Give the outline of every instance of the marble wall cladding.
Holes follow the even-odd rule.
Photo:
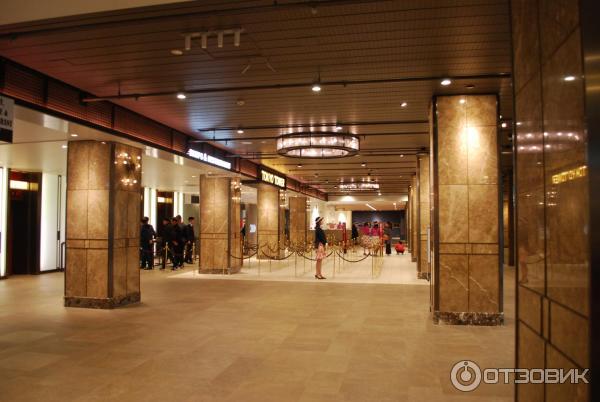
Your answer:
[[[433,174],[437,180],[433,193],[437,195],[433,209],[437,212],[437,234],[434,230],[434,255],[438,256],[435,269],[439,270],[438,279],[435,283],[437,297],[435,311],[439,317],[452,313],[467,313],[464,317],[476,317],[468,322],[478,323],[477,314],[482,315],[481,323],[497,323],[502,321],[500,269],[500,240],[499,177],[497,131],[497,97],[493,95],[463,95],[457,96],[443,96],[435,98],[436,130],[434,134]],[[489,320],[490,314],[499,318]]]
[[[561,368],[586,368],[589,364],[589,281],[590,269],[588,236],[589,226],[589,184],[587,174],[587,143],[584,106],[585,97],[578,3],[564,0],[533,2],[522,0],[512,0],[513,42],[516,122],[517,236],[516,240],[519,292],[517,319],[521,324],[517,333],[517,358],[519,367],[529,367],[525,362],[536,358],[538,367]],[[588,390],[586,385],[548,384],[540,401],[588,401]],[[519,384],[517,391],[520,396],[529,391]],[[533,342],[540,343],[543,347],[531,348]]]
[[[126,303],[139,300],[139,217],[141,170],[141,152],[136,148],[120,144],[91,141],[70,142],[67,166],[67,194],[66,235],[67,243],[66,262],[65,305],[72,306],[110,308]],[[136,257],[132,259],[127,257],[127,244],[133,245]],[[122,179],[131,179],[126,185]],[[128,161],[129,166],[125,167],[124,160]],[[124,159],[124,152],[129,156]]]
[[[289,213],[290,219],[289,223],[290,233],[290,240],[291,244],[302,244],[306,242],[307,238],[307,197],[291,197],[289,200]]]
[[[242,257],[242,252],[241,223],[241,183],[239,179],[232,179],[230,182],[230,199],[231,205],[229,210],[230,214],[229,219],[229,252],[231,256]],[[243,263],[243,259],[230,257],[229,260],[230,273],[237,272],[241,269]]]
[[[524,351],[519,355],[517,363],[518,367],[531,369],[544,367],[544,349],[545,347],[543,339],[538,336],[536,332],[526,325],[520,322],[518,331],[521,335],[516,346],[518,349]],[[540,402],[544,402],[544,384],[531,384],[518,384],[517,389],[517,401]]]
[[[417,162],[418,197],[418,208],[419,212],[417,229],[418,233],[417,237],[419,240],[418,259],[418,272],[420,272],[422,277],[427,277],[430,272],[430,267],[428,255],[428,231],[430,228],[430,171],[430,159],[429,155],[417,155]]]
[[[416,263],[419,250],[420,246],[418,238],[418,222],[419,210],[417,190],[418,189],[417,182],[417,177],[418,176],[414,175],[411,180],[411,220],[412,224],[411,243],[411,260]]]
[[[257,241],[260,246],[267,245],[274,250],[278,247],[280,238],[279,225],[279,216],[280,212],[279,201],[279,188],[270,185],[262,183],[258,184],[257,195],[257,208],[258,212],[257,227]],[[258,257],[262,257],[261,252]]]
[[[239,235],[239,201],[229,199],[236,194],[231,195],[232,179],[224,177],[212,177],[202,175],[200,179],[200,198],[199,241],[200,245],[199,254],[199,266],[200,272],[223,272],[230,269],[230,241],[236,239],[236,235],[232,233],[232,221],[233,215],[237,209],[237,217],[235,221],[236,231]]]

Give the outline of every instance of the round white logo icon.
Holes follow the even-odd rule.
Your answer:
[[[468,360],[464,360],[456,363],[451,370],[450,378],[452,383],[455,388],[463,392],[467,392],[475,390],[480,384],[482,379],[482,375],[480,367],[475,362]]]

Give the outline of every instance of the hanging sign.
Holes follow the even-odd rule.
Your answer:
[[[0,141],[12,143],[13,139],[13,127],[14,105],[14,100],[6,97],[0,96]]]
[[[279,187],[284,188],[286,187],[286,182],[285,178],[270,172],[263,169],[261,169],[261,179],[262,181]]]

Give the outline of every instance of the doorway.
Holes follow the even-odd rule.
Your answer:
[[[9,182],[7,232],[7,275],[29,275],[39,273],[40,249],[39,241],[40,237],[41,203],[41,173],[22,172],[10,170],[9,175]]]

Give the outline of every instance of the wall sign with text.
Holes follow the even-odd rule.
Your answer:
[[[6,97],[0,96],[0,141],[12,143],[13,139],[13,127],[14,105],[14,100]]]
[[[194,159],[214,165],[231,171],[231,163],[227,161],[217,158],[204,152],[202,152],[189,148],[187,154],[188,156]]]
[[[260,176],[262,181],[282,188],[286,188],[286,179],[283,177],[262,169],[261,170],[261,174]]]

